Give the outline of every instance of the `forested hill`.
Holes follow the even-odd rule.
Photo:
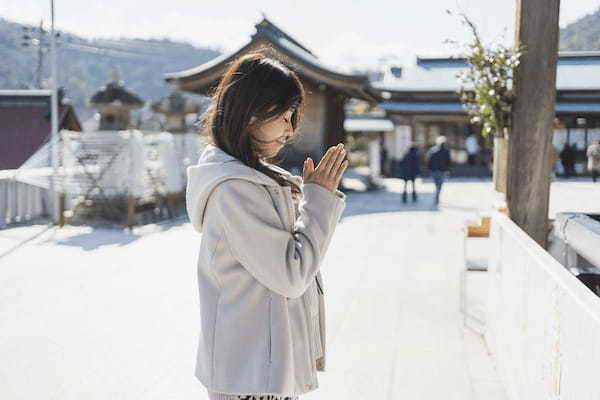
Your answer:
[[[57,57],[59,68],[58,74],[59,84],[65,87],[67,96],[75,107],[81,119],[85,119],[93,113],[85,104],[95,91],[110,80],[112,68],[118,68],[126,86],[130,88],[147,102],[155,101],[168,93],[169,88],[162,78],[162,73],[178,71],[199,65],[219,55],[219,51],[215,49],[197,47],[190,44],[171,40],[121,39],[110,40],[102,39],[87,39],[61,32],[58,38]],[[23,25],[0,18],[0,52],[2,60],[0,64],[0,89],[36,88],[38,57],[38,46],[23,46],[25,30]],[[44,77],[49,77],[49,57],[45,53],[42,58],[43,62]]]
[[[219,55],[220,51],[216,49],[198,47],[187,43],[169,40],[127,39],[88,39],[62,32],[58,40],[59,83],[66,91],[82,120],[87,118],[93,113],[85,104],[98,88],[108,82],[113,68],[118,68],[126,85],[148,102],[155,101],[168,93],[168,86],[161,77],[163,73],[182,70],[199,65]],[[25,26],[0,18],[0,53],[2,60],[0,64],[0,89],[35,88],[37,83],[38,47],[34,46],[23,47]],[[600,50],[600,8],[560,30],[560,51]],[[47,52],[42,57],[43,77],[49,77],[49,63]]]
[[[560,31],[560,42],[559,49],[565,51],[579,51],[600,50],[600,7],[598,10],[581,18],[575,22],[570,24]]]

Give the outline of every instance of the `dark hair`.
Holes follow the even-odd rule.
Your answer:
[[[240,57],[233,61],[224,74],[211,97],[211,102],[204,120],[204,126],[208,135],[208,142],[216,146],[251,167],[273,178],[281,185],[291,185],[293,194],[299,194],[301,189],[278,172],[265,166],[260,160],[279,165],[281,161],[274,158],[263,158],[256,149],[250,135],[250,120],[252,116],[256,117],[255,125],[279,116],[290,109],[294,109],[291,120],[294,133],[290,143],[296,139],[302,115],[305,96],[304,89],[296,73],[278,61],[259,52],[255,52]]]

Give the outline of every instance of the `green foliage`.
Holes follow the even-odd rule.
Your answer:
[[[367,135],[360,133],[354,132],[350,132],[347,137],[347,141],[346,146],[348,153],[349,167],[351,168],[368,165],[368,143],[370,139]]]
[[[467,71],[461,72],[458,77],[462,83],[458,93],[471,118],[471,123],[482,126],[482,135],[486,136],[491,133],[497,136],[503,136],[504,128],[508,125],[512,93],[509,87],[512,81],[514,70],[518,65],[523,49],[522,44],[516,49],[507,48],[502,45],[488,46],[484,45],[474,23],[465,15],[461,13],[461,22],[468,27],[472,35],[472,41],[468,46],[466,57],[469,67]]]

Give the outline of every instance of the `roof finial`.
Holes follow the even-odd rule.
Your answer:
[[[112,79],[112,81],[118,83],[120,79],[120,74],[117,68],[113,68],[111,75]]]

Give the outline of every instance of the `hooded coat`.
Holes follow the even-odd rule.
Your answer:
[[[196,357],[195,376],[209,391],[234,394],[272,394],[296,396],[318,388],[317,371],[324,371],[326,358],[324,289],[320,268],[337,224],[345,207],[345,194],[338,190],[333,192],[316,183],[304,183],[302,178],[274,165],[267,164],[301,185],[303,196],[296,219],[290,186],[282,186],[269,176],[249,166],[217,147],[208,143],[196,164],[187,168],[186,208],[192,225],[201,235],[197,270],[201,324]]]
[[[418,150],[414,149],[408,151],[405,155],[401,161],[399,165],[399,177],[404,180],[415,180],[420,173],[420,160]]]

